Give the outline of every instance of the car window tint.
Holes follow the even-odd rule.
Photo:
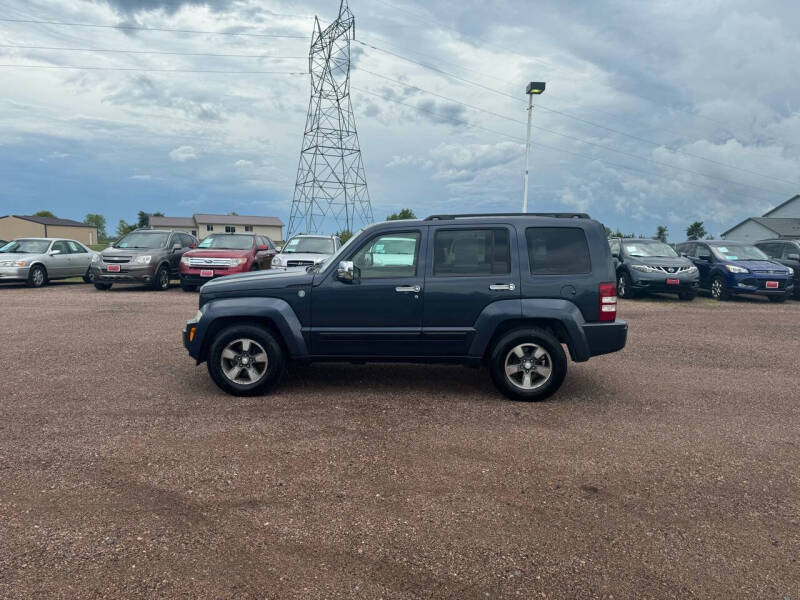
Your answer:
[[[65,241],[56,241],[53,245],[51,251],[59,250],[61,254],[69,254],[70,250]]]
[[[757,247],[770,257],[773,258],[780,258],[782,252],[782,248],[783,244],[777,243],[771,242],[773,243],[765,243],[757,244]]]
[[[701,244],[697,244],[695,247],[695,256],[698,258],[702,258],[707,260],[711,260],[712,256],[710,248],[708,246]]]
[[[621,243],[617,240],[615,240],[610,243],[610,247],[612,254],[617,255],[619,255],[621,247]]]
[[[534,227],[526,229],[526,236],[531,274],[540,275],[585,274],[591,272],[591,263],[588,244],[584,230],[579,228],[555,227]]]
[[[76,242],[72,241],[66,241],[71,253],[76,254],[86,253],[86,251],[81,245]]]
[[[800,249],[797,245],[791,244],[784,244],[784,249],[782,257],[785,259],[788,259],[789,255],[800,255]]]
[[[434,259],[433,274],[437,276],[475,276],[499,274],[506,274],[510,272],[510,254],[508,229],[462,229],[454,230],[440,229],[436,231],[434,239]]]
[[[385,234],[372,239],[356,253],[353,259],[354,265],[360,269],[362,279],[414,277],[417,272],[418,255],[420,236],[420,232],[402,232]]]

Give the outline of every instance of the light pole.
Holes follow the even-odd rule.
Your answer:
[[[523,213],[527,213],[528,195],[529,165],[532,115],[533,107],[533,95],[541,95],[544,91],[546,86],[546,82],[530,82],[525,90],[529,98],[527,126],[527,132],[526,151],[524,181]]]

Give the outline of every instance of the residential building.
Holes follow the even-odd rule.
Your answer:
[[[0,239],[11,240],[26,237],[59,237],[69,239],[73,239],[88,245],[99,244],[96,226],[68,219],[34,216],[14,215],[0,216]]]
[[[723,239],[752,242],[765,239],[792,238],[800,238],[800,195],[796,195],[766,213],[761,217],[751,217],[746,219],[722,234]]]
[[[283,231],[284,223],[276,217],[233,215],[196,214],[191,217],[161,217],[151,216],[149,220],[150,227],[154,229],[171,229],[189,233],[201,239],[212,233],[254,233],[268,236],[274,243],[280,243],[283,239]]]

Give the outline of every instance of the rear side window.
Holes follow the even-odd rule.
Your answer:
[[[535,275],[558,275],[585,274],[591,272],[591,263],[588,245],[584,230],[579,228],[553,227],[533,227],[526,230],[528,253],[531,273]]]
[[[434,245],[434,263],[433,274],[437,276],[478,276],[510,273],[510,251],[508,229],[474,229],[440,230],[436,231]]]

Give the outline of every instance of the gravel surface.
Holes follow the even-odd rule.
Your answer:
[[[645,300],[621,302],[621,315],[630,321],[629,347],[621,353],[571,365],[563,390],[544,404],[508,402],[495,391],[485,370],[443,366],[389,365],[324,365],[291,368],[280,388],[269,397],[238,399],[223,395],[181,347],[180,328],[196,309],[197,295],[174,290],[162,294],[128,286],[103,293],[85,285],[57,283],[40,290],[0,285],[0,598],[495,598],[800,598],[800,375],[800,303]]]

